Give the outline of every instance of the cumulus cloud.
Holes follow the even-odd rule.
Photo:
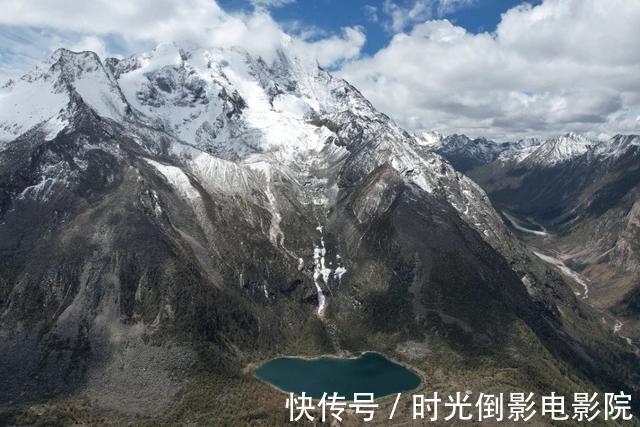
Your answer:
[[[321,65],[332,66],[346,59],[355,58],[364,43],[364,34],[359,28],[346,28],[339,34],[309,41],[303,37],[296,37],[293,41],[271,17],[264,7],[280,5],[294,0],[257,0],[253,3],[260,6],[252,13],[226,13],[214,0],[129,0],[125,2],[115,2],[111,0],[97,0],[90,2],[78,0],[9,0],[4,2],[0,22],[0,32],[7,33],[12,28],[16,31],[36,28],[41,31],[59,34],[58,41],[64,41],[63,46],[97,50],[108,55],[108,38],[120,40],[124,51],[131,52],[148,49],[161,42],[176,42],[187,45],[228,47],[240,46],[268,60],[273,57],[274,51],[285,43],[309,55],[316,56]],[[8,45],[16,51],[22,47],[19,42]],[[21,45],[28,45],[37,40],[27,38]]]
[[[358,56],[367,38],[361,28],[357,27],[346,27],[341,35],[337,35],[315,41],[316,42],[303,43],[302,49],[306,49],[310,48],[319,64],[331,66],[333,64],[338,64],[342,61],[353,58]]]
[[[395,33],[403,31],[407,28],[419,22],[423,22],[429,19],[443,17],[452,13],[462,8],[472,5],[477,0],[413,0],[413,2],[388,0],[384,0],[382,10],[384,14],[388,17],[384,24],[386,29]]]
[[[535,7],[524,5],[511,9],[503,15],[495,33],[472,34],[446,20],[434,20],[415,25],[411,31],[394,35],[389,44],[371,57],[359,59],[344,66],[340,74],[353,83],[380,109],[388,113],[406,127],[413,129],[432,129],[444,132],[465,132],[474,136],[487,135],[502,139],[533,134],[544,135],[573,130],[592,134],[640,131],[640,26],[640,2],[633,0],[547,0]]]

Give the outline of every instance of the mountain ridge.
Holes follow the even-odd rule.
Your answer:
[[[607,313],[617,316],[623,313],[618,321],[617,331],[628,336],[631,343],[638,341],[637,327],[640,314],[631,308],[636,297],[640,260],[637,242],[638,171],[637,167],[639,135],[616,135],[605,141],[593,141],[579,135],[571,133],[549,139],[532,150],[526,147],[506,155],[502,154],[490,161],[464,171],[485,189],[497,209],[501,211],[524,241],[536,251],[551,259],[559,260],[564,265],[570,265],[583,284],[589,282],[591,304]]]
[[[606,140],[591,139],[573,132],[570,132],[545,139],[531,138],[502,142],[495,142],[482,137],[473,139],[463,135],[454,134],[446,136],[436,133],[424,133],[415,136],[423,145],[439,153],[449,160],[457,159],[457,169],[463,172],[497,160],[504,162],[529,163],[533,166],[550,166],[567,162],[584,155],[606,158],[620,156],[630,147],[637,146],[640,142],[640,136],[636,134],[618,134]]]
[[[637,389],[637,361],[632,348],[602,324],[598,313],[577,299],[562,277],[533,256],[506,227],[482,188],[378,111],[355,88],[314,65],[305,65],[283,53],[271,65],[238,49],[185,51],[166,45],[153,52],[97,66],[93,54],[58,52],[66,79],[72,90],[54,86],[56,67],[17,83],[2,94],[31,112],[20,121],[3,109],[0,113],[5,140],[0,147],[0,299],[1,369],[11,374],[0,401],[11,406],[58,399],[89,399],[96,412],[115,411],[128,421],[140,413],[174,422],[166,408],[179,413],[209,388],[199,378],[240,391],[253,387],[266,402],[274,392],[243,373],[245,366],[277,354],[349,354],[372,349],[400,356],[397,349],[415,342],[424,344],[412,359],[421,369],[438,370],[434,357],[459,381],[472,377],[473,387],[494,387],[487,375],[471,375],[452,360],[467,360],[508,376],[501,386],[556,387],[559,393],[585,387],[600,390]],[[36,99],[19,95],[44,90],[41,101],[54,100],[41,109]],[[177,379],[168,372],[197,372]],[[238,424],[246,407],[229,418]],[[87,76],[95,77],[96,85],[87,85]]]

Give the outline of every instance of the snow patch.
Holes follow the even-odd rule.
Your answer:
[[[193,186],[188,176],[179,168],[174,166],[166,165],[150,159],[146,159],[144,160],[152,166],[165,177],[169,184],[177,190],[180,195],[190,201],[200,200],[200,194]]]
[[[342,277],[347,271],[347,269],[341,266],[340,266],[336,268],[334,272],[334,276],[340,281]]]
[[[68,95],[54,90],[50,82],[43,80],[37,80],[32,83],[21,79],[10,91],[0,93],[0,141],[11,141],[34,126],[51,118],[57,114],[66,106],[69,101]]]
[[[548,233],[544,231],[533,230],[525,227],[519,223],[519,221],[514,217],[504,211],[502,211],[503,215],[507,218],[512,225],[512,226],[518,230],[523,232],[540,236],[548,236]]]
[[[587,281],[587,279],[564,264],[564,262],[557,258],[547,255],[541,253],[536,251],[532,251],[535,255],[544,261],[554,266],[558,269],[565,275],[571,278],[583,287],[584,291],[582,295],[582,299],[588,299],[589,287]]]
[[[624,324],[625,323],[617,319],[615,319],[615,323],[614,325],[613,332],[622,338],[631,346],[633,346],[633,342],[629,337],[625,336],[620,333],[622,328]]]
[[[314,264],[313,278],[318,294],[318,299],[319,303],[317,312],[319,317],[323,317],[326,307],[326,300],[323,290],[322,292],[321,282],[328,287],[331,276],[340,283],[343,275],[347,273],[347,269],[342,265],[342,259],[340,255],[336,255],[336,261],[337,267],[333,270],[326,265],[326,250],[323,232],[323,226],[319,225],[316,229],[320,234],[320,246],[314,246],[313,258]],[[303,265],[303,259],[300,257],[298,269],[302,269]]]
[[[19,196],[19,198],[24,199],[29,199],[36,200],[41,199],[45,201],[47,200],[47,194],[58,180],[53,178],[43,176],[40,182],[32,186],[27,187],[23,190]]]
[[[45,141],[50,141],[56,138],[59,133],[69,124],[68,120],[64,119],[59,115],[54,118],[50,119],[45,125],[45,129],[47,133],[45,136]]]
[[[528,276],[528,275],[525,274],[521,279],[521,280],[527,291],[529,295],[534,295],[535,293],[535,291],[532,285],[531,281]]]

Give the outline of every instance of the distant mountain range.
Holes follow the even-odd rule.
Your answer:
[[[3,380],[0,397],[2,423],[68,423],[86,419],[102,422],[154,421],[168,423],[199,422],[214,425],[244,425],[256,419],[275,425],[282,410],[281,395],[251,376],[251,366],[279,354],[353,354],[363,351],[380,351],[423,371],[439,390],[464,389],[571,393],[575,391],[639,391],[640,365],[635,348],[621,336],[615,322],[635,312],[638,295],[616,299],[606,317],[573,291],[574,280],[537,255],[509,229],[495,207],[535,221],[587,248],[577,260],[606,256],[603,274],[637,269],[637,138],[617,136],[607,149],[573,134],[545,142],[533,140],[504,145],[458,136],[439,138],[414,137],[376,109],[354,87],[315,65],[281,52],[271,64],[240,49],[185,49],[170,43],[125,59],[100,59],[95,53],[61,50],[27,74],[0,88],[0,370]]]
[[[575,133],[570,133],[547,139],[530,138],[509,142],[496,142],[482,138],[472,139],[464,135],[453,135],[445,136],[435,132],[425,132],[415,136],[418,143],[440,154],[452,163],[458,170],[465,172],[496,161],[514,164],[545,167],[561,164],[582,156],[606,158],[624,155],[631,148],[640,145],[637,135],[617,135],[606,141],[597,141]]]
[[[516,221],[521,220],[516,225],[530,224],[528,228],[520,227],[519,234],[528,238],[530,244],[560,255],[564,262],[570,264],[591,283],[590,297],[593,304],[625,320],[619,331],[636,341],[640,339],[638,295],[640,291],[640,222],[640,135],[617,135],[607,141],[597,141],[572,133],[546,140],[533,140],[510,143],[495,143],[484,140],[472,140],[464,136],[441,137],[432,147],[483,187],[487,192],[494,206]],[[543,238],[531,231],[547,230]]]

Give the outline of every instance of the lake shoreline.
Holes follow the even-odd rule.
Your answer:
[[[341,356],[334,354],[324,354],[312,356],[310,355],[278,355],[261,361],[251,362],[246,365],[242,370],[242,374],[251,374],[251,376],[261,382],[286,395],[290,393],[271,383],[259,377],[256,372],[258,368],[272,361],[279,359],[295,359],[309,361],[321,359],[348,360],[353,360],[358,359],[368,353],[380,356],[392,363],[402,367],[417,376],[420,380],[418,385],[413,389],[402,391],[401,393],[413,392],[414,393],[425,387],[426,381],[426,373],[414,366],[378,351],[371,350],[361,351],[358,355],[351,352],[346,352],[347,355]],[[394,399],[397,393],[392,393],[374,399],[374,401],[382,401]],[[345,399],[347,403],[353,400]],[[317,397],[312,399],[319,400]]]

